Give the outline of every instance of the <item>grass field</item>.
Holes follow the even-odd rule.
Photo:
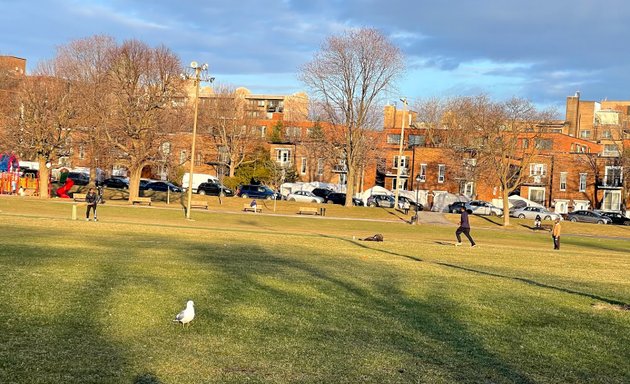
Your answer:
[[[226,199],[205,212],[193,211],[193,221],[186,221],[180,208],[164,205],[148,208],[109,203],[99,208],[99,222],[70,221],[71,203],[0,196],[0,383],[438,383],[629,383],[630,374],[630,228],[571,223],[563,223],[562,251],[553,251],[549,234],[528,230],[528,223],[515,220],[511,228],[498,227],[496,219],[472,217],[473,234],[480,247],[453,247],[455,225],[407,225],[398,212],[372,208],[329,207],[327,217],[299,217],[292,204],[278,201],[275,216],[270,205],[260,214],[241,214],[242,199]],[[187,329],[171,321],[189,299],[194,300],[197,316]],[[382,232],[384,243],[361,242],[356,239]],[[446,214],[446,221],[453,223],[458,217]]]

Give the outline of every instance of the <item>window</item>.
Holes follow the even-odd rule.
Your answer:
[[[545,150],[551,150],[553,146],[553,140],[549,139],[540,139],[540,138],[535,140],[535,145],[536,149]]]
[[[83,145],[79,145],[79,159],[83,160],[84,158],[85,160],[85,149]]]
[[[602,132],[601,137],[605,139],[611,139],[612,137],[611,131],[610,130],[606,130]]]
[[[546,174],[546,164],[545,164],[534,163],[530,164],[530,176],[545,176]]]
[[[388,134],[387,137],[387,143],[390,144],[399,144],[401,135],[399,134]]]
[[[587,174],[585,173],[580,173],[579,178],[579,192],[585,192],[586,190]]]
[[[195,160],[195,165],[198,166],[202,165],[203,163],[203,154],[201,153],[196,153]]]
[[[426,180],[426,174],[427,164],[420,164],[419,177],[420,175],[420,182],[425,182]]]
[[[617,211],[621,210],[621,191],[604,191],[604,195],[602,203],[601,209],[609,211]]]
[[[617,187],[622,187],[622,167],[618,166],[606,166],[605,169],[604,186]]]
[[[559,187],[560,191],[566,191],[567,187],[567,172],[561,172],[560,175],[560,185]]]
[[[404,169],[408,168],[407,167],[407,156],[403,156],[401,157],[400,158],[400,166]],[[398,168],[399,164],[399,156],[395,156],[394,159],[393,164],[394,164],[393,168]]]
[[[460,194],[462,194],[470,198],[471,197],[473,196],[474,188],[474,182],[470,181],[462,181],[460,184]]]
[[[619,147],[615,144],[605,144],[604,146],[603,155],[606,156],[614,156],[616,157],[620,155]]]
[[[164,156],[169,156],[171,152],[171,143],[169,142],[164,142],[161,149]]]
[[[317,166],[317,172],[318,176],[322,176],[324,171],[324,163],[323,159],[318,159]]]
[[[180,164],[184,164],[187,160],[187,151],[185,150],[181,150],[180,153],[179,160]]]
[[[443,164],[439,164],[438,167],[438,183],[444,183],[445,179],[445,165]]]
[[[529,190],[528,195],[528,199],[542,205],[544,205],[545,201],[545,188],[539,187],[530,187]]]
[[[522,148],[525,149],[529,148],[529,139],[525,138],[522,141]]]
[[[260,132],[260,136],[261,138],[265,138],[266,136],[266,126],[260,126],[259,128]]]
[[[302,157],[301,160],[301,166],[300,171],[302,175],[306,174],[307,166],[307,159],[306,157]]]
[[[292,138],[296,139],[301,137],[301,128],[299,127],[290,126],[286,128],[286,135],[288,138]]]
[[[289,149],[278,149],[276,150],[277,156],[276,161],[282,165],[288,165],[290,162],[290,156],[291,154]]]
[[[580,132],[580,137],[586,139],[591,137],[591,131],[589,130],[583,130],[581,131]]]
[[[408,143],[410,146],[417,145],[421,145],[423,144],[425,140],[425,136],[423,135],[409,135],[408,138]]]

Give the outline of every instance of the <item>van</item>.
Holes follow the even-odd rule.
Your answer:
[[[220,183],[218,178],[214,175],[198,173],[194,173],[192,179],[192,191],[196,193],[198,188],[199,184],[206,182],[215,183]],[[183,190],[187,190],[188,186],[190,182],[190,173],[184,173],[182,180],[182,186]]]

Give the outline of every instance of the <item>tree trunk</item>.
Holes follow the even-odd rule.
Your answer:
[[[353,201],[352,199],[354,194],[355,174],[355,169],[354,165],[349,164],[347,167],[347,178],[346,183],[347,181],[346,192],[346,197],[345,206],[348,207],[352,207],[353,205]]]
[[[40,156],[38,159],[39,167],[39,197],[42,199],[46,199],[50,197],[49,192],[49,170],[46,166],[47,160],[46,158]]]
[[[503,226],[509,226],[510,224],[509,207],[509,203],[508,196],[509,192],[507,188],[503,188],[502,190],[503,204]]]
[[[143,166],[142,164],[138,166],[133,166],[129,168],[129,202],[138,197],[139,195],[139,190],[140,180]],[[192,182],[192,176],[191,178],[191,184]]]

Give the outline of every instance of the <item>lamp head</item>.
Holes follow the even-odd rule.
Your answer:
[[[196,69],[198,67],[198,63],[196,61],[192,61],[190,64],[190,67],[194,69]]]

